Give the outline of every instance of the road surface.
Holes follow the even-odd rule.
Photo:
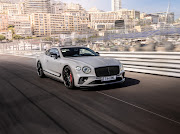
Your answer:
[[[0,55],[0,134],[180,134],[180,79],[178,78],[160,76],[127,72],[126,75],[126,82],[122,85],[100,87],[88,89],[83,89],[69,90],[65,88],[63,84],[57,81],[47,78],[42,79],[37,76],[35,64],[35,59],[4,55]]]

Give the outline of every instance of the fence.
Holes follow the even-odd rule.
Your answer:
[[[144,73],[154,74],[167,76],[180,77],[180,52],[100,52],[101,56],[111,57],[119,60],[123,63],[126,71],[128,71]]]

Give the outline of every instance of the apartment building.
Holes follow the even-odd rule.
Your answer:
[[[22,14],[23,12],[23,3],[16,4],[10,3],[0,3],[0,13],[11,15],[13,15]]]
[[[25,5],[25,14],[40,13],[50,13],[51,11],[50,4],[50,0],[25,0],[24,4],[25,3],[24,7]]]
[[[75,20],[74,19],[75,26],[76,24],[76,23],[81,25],[81,29],[80,32],[84,31],[84,32],[88,30],[89,19],[89,15],[85,9],[79,4],[69,3],[70,4],[66,4],[66,5],[63,12],[64,15],[69,15],[73,16]],[[78,20],[75,19],[79,18],[78,19]]]
[[[0,35],[3,35],[7,38],[5,39],[12,40],[13,36],[12,38],[12,31],[10,30],[0,30]]]
[[[21,14],[19,15],[8,15],[8,24],[10,25],[14,25],[16,21],[30,21],[30,16],[29,15]]]
[[[160,12],[162,13],[153,13],[151,14],[141,13],[140,17],[141,16],[140,18],[143,23],[144,24],[148,25],[153,24],[166,23],[170,24],[174,23],[174,18],[175,20],[174,14],[173,12],[169,13],[165,12]]]
[[[15,29],[15,31],[16,35],[20,35],[24,37],[28,36],[32,36],[32,30],[30,21],[17,21],[14,23]]]
[[[66,4],[62,2],[55,2],[51,4],[51,13],[54,14],[59,14],[63,13],[65,8]]]
[[[100,11],[94,8],[88,11],[90,20],[90,27],[94,29],[98,30],[100,26],[100,29],[105,30],[111,29],[115,28],[115,22],[117,22],[119,20],[124,20],[125,25],[130,28],[133,27],[134,23],[137,23],[139,21],[140,17],[140,12],[135,10],[121,9],[117,11],[113,11],[107,12]]]
[[[22,14],[20,15],[9,15],[8,24],[10,25],[14,25],[15,32],[18,36],[19,35],[26,37],[24,36],[30,36],[32,35],[32,31],[30,17],[29,15]]]
[[[158,15],[159,17],[159,22],[173,23],[175,19],[174,14],[174,12],[166,13],[168,12],[161,12],[157,13],[153,13],[153,15]]]
[[[37,13],[33,13],[35,14],[31,14],[31,23],[33,30],[33,34],[39,36],[44,36],[48,35],[48,36],[52,35],[61,34],[61,33],[66,34],[74,32],[81,32],[83,31],[83,27],[80,22],[80,18],[79,16],[75,16],[64,14],[53,14]]]
[[[8,15],[6,14],[0,14],[0,31],[3,30],[7,30],[8,24]]]
[[[157,24],[159,21],[159,17],[160,16],[151,14],[147,14],[144,16],[143,23],[147,25],[147,24],[151,25],[149,24]]]

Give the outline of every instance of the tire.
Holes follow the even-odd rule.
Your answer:
[[[69,89],[73,89],[75,87],[74,84],[74,79],[73,74],[69,66],[67,66],[63,69],[63,73],[61,74],[63,74],[63,78],[65,87]]]
[[[42,66],[40,62],[38,62],[37,65],[37,71],[38,75],[40,78],[44,78],[45,76]]]

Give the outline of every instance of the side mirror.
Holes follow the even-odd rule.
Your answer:
[[[57,54],[53,53],[51,53],[51,57],[54,57],[52,58],[57,59],[58,58]]]
[[[95,53],[99,56],[101,54],[98,52]]]

